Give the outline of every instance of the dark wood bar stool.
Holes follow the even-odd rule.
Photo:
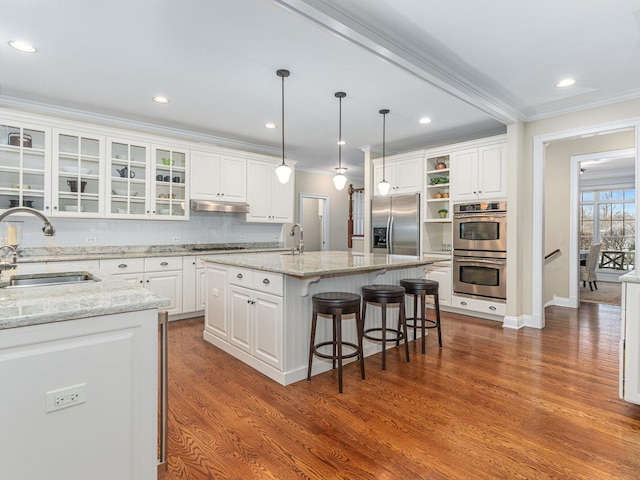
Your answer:
[[[422,334],[422,353],[425,353],[426,329],[437,328],[439,345],[442,348],[441,325],[439,303],[439,284],[437,281],[425,279],[405,279],[400,282],[401,286],[405,288],[406,294],[413,296],[413,307],[414,316],[407,318],[407,322],[408,326],[413,328],[414,336],[414,341],[416,338],[416,332],[419,321]],[[426,319],[426,295],[432,295],[435,307],[435,320]],[[420,297],[421,312],[419,318],[417,307],[418,297]]]
[[[368,339],[382,342],[382,370],[386,370],[386,350],[387,332],[391,332],[395,337],[389,340],[396,340],[396,346],[399,346],[401,338],[405,340],[405,347],[406,361],[409,362],[409,351],[407,341],[407,327],[405,309],[405,290],[402,286],[377,284],[379,285],[370,285],[362,287],[362,301],[363,299],[362,312],[363,336]],[[382,318],[381,327],[365,329],[367,303],[375,303],[380,304]],[[399,311],[397,328],[388,328],[386,322],[387,304],[399,304]],[[376,336],[374,332],[379,332],[381,336]]]
[[[359,294],[340,292],[326,292],[313,295],[312,300],[313,309],[310,344],[307,381],[311,380],[312,363],[314,355],[326,359],[331,359],[333,363],[333,369],[335,369],[337,359],[338,367],[339,394],[343,392],[343,377],[342,372],[343,360],[358,356],[360,363],[362,379],[365,379],[364,358],[362,345],[363,331],[363,324],[361,320],[360,311],[361,298]],[[333,322],[333,336],[332,341],[327,341],[315,344],[317,320],[318,314],[331,315]],[[358,340],[358,344],[342,341],[342,315],[355,314]],[[323,353],[318,350],[322,347],[332,345],[332,354]],[[344,346],[354,349],[351,353],[343,354]]]

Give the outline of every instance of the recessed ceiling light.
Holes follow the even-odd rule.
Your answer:
[[[152,100],[157,103],[166,104],[170,103],[170,99],[167,98],[162,96],[155,96],[151,98],[153,99]]]
[[[571,86],[575,84],[576,82],[576,80],[572,78],[566,78],[556,83],[556,87],[561,87],[559,88]]]
[[[274,129],[278,127],[273,123],[267,123],[263,126],[268,129]]]
[[[7,43],[11,46],[11,47],[25,53],[34,53],[38,51],[37,48],[23,41],[17,40],[12,40]]]
[[[420,125],[421,124],[426,124],[431,123],[432,120],[431,119],[427,117],[424,117],[419,120]]]

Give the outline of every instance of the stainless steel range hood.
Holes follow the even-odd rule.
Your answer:
[[[250,213],[250,206],[246,203],[238,203],[224,202],[205,200],[191,200],[190,205],[192,210],[196,211],[230,213]]]

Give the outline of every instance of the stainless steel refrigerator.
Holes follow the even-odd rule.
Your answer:
[[[371,211],[372,219],[372,253],[385,253],[418,256],[420,251],[420,194],[403,195],[373,198]]]

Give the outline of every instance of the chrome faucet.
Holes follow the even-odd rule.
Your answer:
[[[296,223],[292,226],[290,234],[291,237],[294,237],[294,244],[292,247],[292,255],[295,255],[296,249],[301,256],[304,252],[303,235],[303,231],[300,225]],[[296,226],[299,232],[299,240],[296,246],[295,242],[295,232]]]
[[[28,207],[15,207],[6,210],[4,213],[0,214],[0,222],[12,214],[22,212],[29,213],[43,220],[44,222],[44,226],[42,230],[45,236],[51,236],[55,235],[55,229],[48,218],[38,210]],[[12,251],[12,256],[11,261],[0,261],[0,274],[5,270],[15,269],[17,266],[17,246],[7,245],[0,246],[0,251],[7,249]]]

